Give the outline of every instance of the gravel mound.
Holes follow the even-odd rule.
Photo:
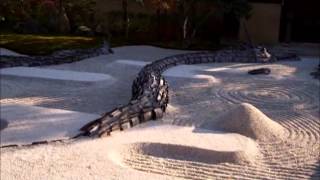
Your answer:
[[[247,103],[243,103],[232,108],[228,111],[224,113],[217,117],[214,121],[206,122],[200,126],[203,128],[213,130],[213,129],[226,131],[231,132],[238,133],[257,140],[261,140],[284,139],[285,137],[285,129],[279,124],[268,117],[262,112],[258,109],[252,105]]]

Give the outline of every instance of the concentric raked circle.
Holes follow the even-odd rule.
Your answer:
[[[316,100],[320,97],[316,97],[319,89],[316,85],[308,84],[308,85],[304,82],[298,81],[288,80],[284,82],[276,82],[269,80],[262,80],[258,82],[257,81],[253,82],[248,81],[242,82],[234,82],[219,89],[215,91],[215,95],[217,98],[221,98],[229,102],[237,104],[238,103],[244,103],[242,102],[250,103],[260,108],[267,109],[274,109],[278,111],[299,110],[304,110],[311,111],[319,109],[319,102]]]

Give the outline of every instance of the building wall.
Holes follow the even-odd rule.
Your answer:
[[[251,39],[255,44],[260,43],[270,44],[274,44],[279,42],[280,23],[281,15],[281,4],[271,3],[251,3],[252,7],[251,17],[246,21],[247,29]],[[239,33],[239,37],[240,41],[247,42],[247,38],[243,24],[245,23],[241,22],[240,27]]]

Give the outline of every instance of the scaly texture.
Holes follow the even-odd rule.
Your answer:
[[[110,132],[117,129],[121,130],[149,120],[154,120],[158,118],[161,118],[166,109],[169,100],[168,91],[168,84],[161,74],[166,70],[174,66],[182,64],[194,64],[220,62],[241,62],[245,63],[254,62],[269,62],[277,60],[277,56],[273,56],[267,60],[266,59],[263,54],[258,54],[262,51],[253,51],[258,52],[255,56],[251,49],[230,48],[228,49],[215,52],[202,52],[177,55],[154,61],[150,64],[146,65],[140,72],[134,81],[132,87],[132,98],[128,105],[123,106],[106,113],[103,117],[89,123],[81,128],[82,133],[80,135],[96,136],[95,135],[101,136],[105,134],[110,135]],[[296,61],[296,58],[292,59]]]

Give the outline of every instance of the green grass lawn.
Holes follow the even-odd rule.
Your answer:
[[[46,55],[58,50],[69,49],[87,48],[94,47],[98,46],[101,42],[101,38],[97,37],[93,37],[71,36],[47,35],[20,34],[14,34],[8,33],[10,34],[0,34],[0,47],[6,48],[23,54],[34,55]]]

